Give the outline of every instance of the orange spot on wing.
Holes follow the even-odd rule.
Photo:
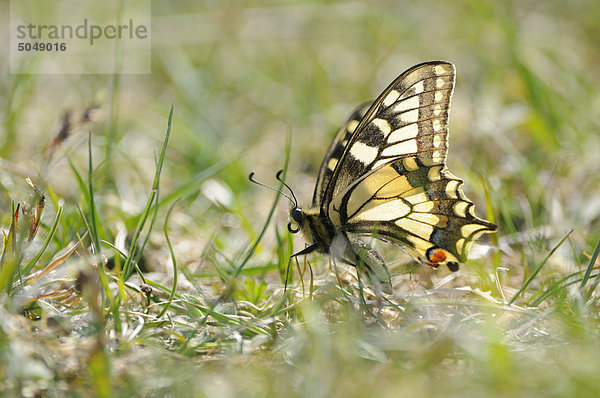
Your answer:
[[[442,249],[437,248],[435,249],[429,250],[427,253],[428,260],[432,262],[433,263],[440,263],[446,260],[447,257],[445,251]]]

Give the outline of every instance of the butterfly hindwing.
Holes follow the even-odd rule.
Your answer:
[[[485,232],[493,232],[496,226],[475,216],[473,203],[467,199],[461,188],[463,181],[454,176],[442,165],[425,166],[417,157],[407,157],[385,165],[360,179],[351,185],[330,204],[330,217],[334,222],[344,226],[344,230],[349,234],[374,236],[403,246],[415,257],[424,263],[435,266],[446,263],[451,267],[465,261],[472,241]]]
[[[369,109],[351,137],[336,165],[324,194],[321,205],[328,203],[343,190],[362,176],[382,165],[403,157],[414,156],[427,164],[443,164],[446,158],[448,129],[447,131],[449,105],[454,85],[455,67],[450,63],[440,61],[420,64],[403,73],[381,94]]]

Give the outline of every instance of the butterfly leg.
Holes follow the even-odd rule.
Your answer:
[[[376,294],[379,296],[381,291],[388,294],[393,294],[389,271],[383,260],[379,255],[360,240],[350,236],[341,234],[332,241],[331,250],[334,257],[340,258],[344,261],[356,267],[358,272],[366,277],[367,281],[374,289]]]
[[[364,287],[361,275],[361,272],[357,272],[358,289],[360,301],[360,308],[364,311],[370,316],[375,319],[380,320],[379,311],[373,312],[368,304],[364,295]],[[337,265],[335,257],[332,256],[331,259],[332,259],[336,275],[341,287],[341,281],[337,269],[338,265]],[[377,301],[379,309],[380,311],[382,307],[381,291],[375,288],[378,300]],[[346,259],[340,259],[345,263],[350,265],[354,265]],[[344,289],[341,290],[346,295],[348,295]]]
[[[296,259],[297,262],[297,257],[311,253],[318,249],[318,245],[313,244],[298,252],[291,255],[288,261],[286,272],[284,287],[284,292],[287,291],[288,280],[289,276],[292,259]],[[312,297],[313,276],[313,272],[309,262],[309,267],[311,275],[311,280],[310,293]],[[298,262],[297,264],[298,268],[299,266]]]

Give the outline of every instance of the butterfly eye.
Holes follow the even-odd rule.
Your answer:
[[[300,229],[298,225],[296,228],[293,228],[293,224],[291,221],[289,224],[288,222],[287,228],[290,233],[294,234],[300,231]]]
[[[298,208],[294,208],[291,213],[291,216],[293,220],[299,224],[301,224],[303,219],[303,214],[302,210]]]

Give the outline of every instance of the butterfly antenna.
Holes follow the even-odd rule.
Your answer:
[[[254,179],[254,176],[255,172],[251,172],[248,177],[250,181],[258,185],[265,187],[274,191],[277,192],[285,197],[291,202],[294,207],[298,207],[297,202],[295,196],[292,197],[295,198],[294,199],[285,193],[273,187],[261,182]],[[289,189],[289,188],[284,182],[283,184]],[[284,181],[279,180],[282,182]],[[292,194],[293,195],[293,191]]]
[[[281,177],[283,170],[279,170],[276,175],[276,179],[282,183],[290,192],[294,200],[294,203],[295,207],[298,207],[298,202],[293,191],[285,182]]]

